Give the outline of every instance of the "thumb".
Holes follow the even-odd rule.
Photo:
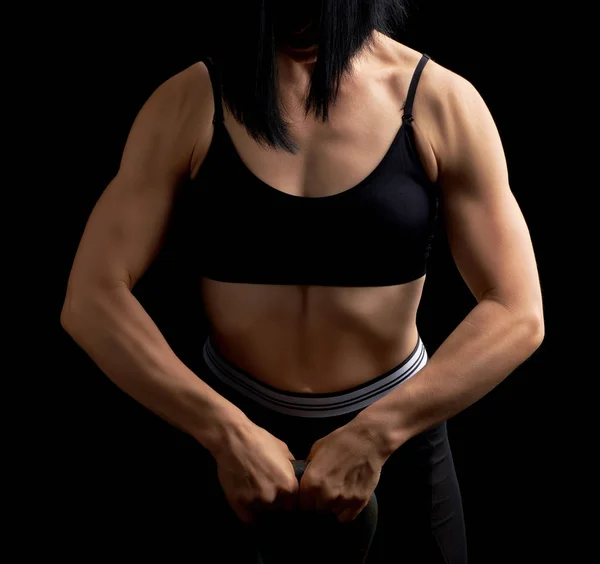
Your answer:
[[[279,439],[277,439],[279,445],[285,457],[290,460],[295,460],[295,458],[293,454],[290,450],[286,442]]]
[[[255,517],[251,511],[245,507],[237,503],[233,508],[235,512],[238,517],[245,525],[250,526],[254,525],[256,521]]]
[[[309,453],[307,456],[307,465],[310,461],[310,460],[314,458],[319,447],[318,446],[318,441],[313,444]]]

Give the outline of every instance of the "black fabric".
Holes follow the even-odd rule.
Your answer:
[[[385,156],[369,175],[352,188],[331,196],[314,198],[293,196],[276,189],[257,178],[243,163],[223,123],[223,114],[217,69],[209,59],[204,60],[210,71],[215,102],[214,132],[210,148],[197,176],[187,184],[178,203],[177,228],[183,235],[182,240],[191,253],[197,253],[198,245],[206,243],[196,265],[198,275],[225,282],[337,286],[382,286],[406,283],[424,275],[433,235],[438,205],[438,192],[427,176],[415,148],[411,115],[412,105],[420,74],[429,57],[424,55],[417,67],[409,88],[403,122]]]
[[[288,518],[289,529],[284,540],[280,536],[285,528],[286,515],[281,515],[282,522],[274,537],[244,525],[230,507],[220,486],[215,459],[200,445],[191,441],[182,467],[176,459],[168,461],[169,470],[162,469],[159,479],[151,466],[135,480],[142,485],[128,484],[129,499],[119,499],[119,514],[110,513],[110,535],[119,537],[120,554],[133,554],[138,559],[159,557],[174,564],[192,562],[234,562],[238,564],[294,564],[298,562],[317,564],[359,564],[350,551],[357,539],[344,541],[344,531],[334,527],[328,531],[320,530],[318,538],[311,534],[311,527],[302,524],[300,519]],[[375,492],[377,500],[377,527],[365,564],[467,564],[465,532],[461,496],[448,439],[446,424],[442,423],[408,441],[391,456],[384,466]],[[298,460],[305,460],[315,441],[352,420],[358,412],[324,419],[312,419],[282,415],[262,407],[225,385],[205,369],[200,375],[214,390],[236,405],[254,422],[285,442]],[[150,483],[147,475],[154,475],[155,484]],[[270,557],[268,561],[260,557],[261,553]]]
[[[408,441],[391,456],[383,467],[379,483],[375,491],[378,507],[377,529],[368,553],[367,564],[467,564],[466,536],[461,496],[447,431],[447,426],[444,422]],[[201,372],[203,380],[224,397],[236,405],[254,422],[285,442],[298,461],[306,459],[314,442],[352,420],[360,411],[323,419],[311,419],[280,414],[258,405],[220,381],[207,368]],[[237,517],[226,509],[227,521],[245,540],[245,553],[238,562],[244,564],[244,558],[252,560],[255,551],[260,549],[257,539],[242,527],[237,527]],[[290,553],[306,554],[310,549],[310,539],[305,538],[299,529],[296,546],[290,546]],[[321,562],[314,556],[304,562]],[[339,563],[353,564],[352,560],[346,561],[340,558]],[[320,553],[329,555],[328,549],[324,546]],[[337,531],[331,538],[339,538]],[[308,545],[301,551],[301,544]],[[332,564],[338,562],[325,559]],[[344,554],[341,547],[338,554]],[[320,547],[313,547],[316,552]]]
[[[412,122],[414,119],[412,114],[417,85],[425,65],[430,58],[428,55],[424,54],[421,58],[411,80],[406,101],[404,107],[403,121],[408,122]]]
[[[254,527],[252,533],[257,542],[258,552],[264,564],[294,563],[329,564],[340,561],[346,564],[363,564],[373,540],[377,525],[378,505],[374,492],[369,503],[354,520],[347,523],[339,523],[333,513],[309,513],[305,511],[285,512],[267,512]],[[296,477],[300,482],[307,466],[307,461],[293,461],[292,465],[295,471]],[[300,544],[296,541],[302,537],[310,539],[309,543]],[[290,551],[292,545],[294,550]]]
[[[81,489],[83,522],[74,535],[67,527],[61,540],[75,557],[75,546],[80,548],[80,559],[94,555],[109,562],[116,556],[136,562],[200,563],[275,564],[260,560],[261,536],[241,522],[229,505],[218,480],[216,462],[207,450],[187,435],[177,434],[174,442],[170,436],[168,448],[160,441],[153,446],[133,437],[129,453],[109,461],[97,460],[95,466],[103,469],[98,478]],[[378,507],[377,526],[366,564],[467,564],[465,529],[460,491],[453,462],[446,424],[442,423],[408,441],[391,456],[383,467],[380,479],[375,491]],[[199,365],[196,372],[217,392],[239,407],[251,420],[285,442],[298,460],[305,460],[315,441],[352,420],[356,413],[322,419],[313,419],[282,415],[261,407],[228,387]],[[279,564],[294,564],[295,556],[311,554],[302,564],[320,564],[319,556],[337,555],[326,560],[327,564],[355,564],[344,552],[352,545],[341,540],[336,532],[316,538],[307,534],[307,529],[296,526],[292,518],[286,556]],[[74,466],[72,470],[74,481],[80,468]],[[324,546],[323,537],[334,545]]]

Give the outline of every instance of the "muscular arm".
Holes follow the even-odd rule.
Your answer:
[[[91,213],[74,260],[61,317],[62,326],[111,380],[140,403],[194,437],[212,452],[221,444],[233,418],[243,416],[236,407],[212,390],[177,358],[155,324],[130,291],[158,253],[168,222],[177,187],[188,172],[193,151],[206,152],[209,141],[212,110],[210,85],[204,65],[189,68],[168,80],[156,90],[141,109],[130,131],[118,173],[105,190]]]
[[[411,437],[465,409],[489,392],[529,357],[542,343],[544,332],[542,300],[534,252],[526,223],[509,186],[507,167],[499,135],[488,109],[478,93],[470,83],[440,67],[433,67],[430,82],[437,81],[438,92],[445,92],[431,107],[434,118],[428,130],[436,132],[429,140],[437,161],[443,211],[452,255],[465,282],[477,300],[477,305],[448,337],[418,374],[361,413],[365,428],[375,432],[385,452],[392,452]],[[421,101],[427,106],[427,87]]]

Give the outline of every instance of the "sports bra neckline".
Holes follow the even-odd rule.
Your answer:
[[[403,109],[402,120],[392,140],[378,163],[364,178],[349,188],[326,196],[312,197],[285,192],[260,179],[244,162],[225,126],[217,67],[209,61],[209,71],[214,82],[215,112],[213,118],[214,130],[205,160],[196,177],[198,183],[182,192],[186,196],[179,201],[180,220],[178,224],[182,245],[197,257],[198,245],[202,243],[202,254],[194,273],[202,277],[229,283],[316,286],[362,287],[395,286],[416,280],[425,274],[434,233],[440,197],[438,188],[429,178],[419,158],[413,126],[412,108],[419,75],[428,59],[424,54],[415,70]]]
[[[393,152],[393,151],[405,129],[406,121],[403,115],[401,124],[394,137],[383,156],[373,169],[361,180],[356,184],[339,192],[333,194],[322,196],[300,196],[295,194],[291,194],[274,187],[260,178],[248,167],[239,154],[231,137],[223,122],[219,121],[214,124],[216,133],[218,128],[222,134],[235,155],[235,159],[244,171],[245,174],[251,178],[253,182],[276,197],[284,198],[294,202],[302,200],[329,201],[334,199],[341,198],[351,193],[353,194],[363,187],[372,182],[381,171]]]

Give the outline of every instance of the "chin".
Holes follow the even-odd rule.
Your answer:
[[[282,52],[290,58],[296,61],[301,62],[305,62],[307,63],[316,61],[318,52],[318,46],[314,46],[300,49],[287,47],[282,49]]]

